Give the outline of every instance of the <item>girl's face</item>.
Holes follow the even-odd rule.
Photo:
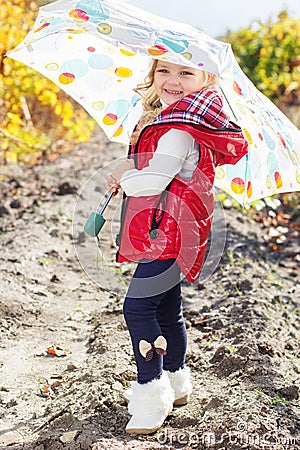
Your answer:
[[[179,65],[163,61],[158,60],[154,75],[154,86],[156,93],[161,100],[168,105],[169,105],[177,101],[193,92],[200,90],[207,82],[209,74],[201,70],[195,69],[188,66]]]

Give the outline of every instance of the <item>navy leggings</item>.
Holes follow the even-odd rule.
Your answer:
[[[163,369],[173,372],[184,367],[187,343],[187,336],[182,311],[182,300],[180,282],[180,271],[174,259],[165,260],[145,261],[139,263],[132,278],[125,300],[123,310],[126,323],[131,337],[137,368],[137,379],[139,383],[146,383],[161,376]],[[142,339],[152,344],[161,334],[167,340],[167,355],[163,356],[158,354],[154,351],[153,358],[149,361],[139,352],[139,343]]]

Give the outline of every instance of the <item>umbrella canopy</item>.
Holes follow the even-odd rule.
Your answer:
[[[237,64],[229,44],[214,39],[189,25],[165,19],[120,1],[98,0],[60,0],[40,8],[34,27],[19,46],[7,55],[30,66],[49,78],[79,103],[94,117],[110,140],[127,144],[130,135],[141,113],[140,97],[133,90],[142,81],[148,72],[151,58],[163,59],[174,63],[196,67],[215,74],[220,78],[220,87],[225,99],[225,108],[234,121],[240,125],[249,143],[249,154],[234,166],[225,165],[217,169],[216,185],[227,192],[243,205],[275,193],[300,190],[300,132],[278,108],[256,89]]]

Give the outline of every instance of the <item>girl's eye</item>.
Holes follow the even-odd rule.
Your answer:
[[[183,75],[194,75],[192,73],[187,71],[184,71],[180,73]]]
[[[167,73],[168,72],[167,69],[158,69],[157,72],[160,73]]]

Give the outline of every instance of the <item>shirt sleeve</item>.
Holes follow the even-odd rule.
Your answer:
[[[141,170],[134,169],[124,172],[120,180],[120,184],[127,196],[145,196],[158,195],[163,192],[171,181],[181,170],[186,159],[194,144],[194,138],[188,133],[181,130],[171,129],[159,139],[157,148],[147,166]]]

